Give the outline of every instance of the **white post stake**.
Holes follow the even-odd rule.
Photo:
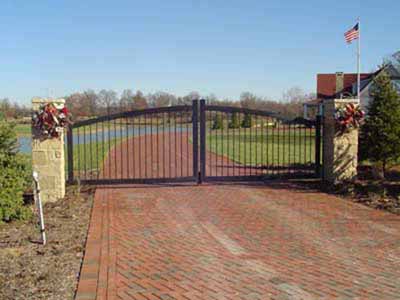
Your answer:
[[[357,96],[360,101],[361,101],[360,97],[361,83],[360,73],[361,63],[361,33],[360,18],[358,18],[358,38],[357,63]]]
[[[38,173],[35,170],[33,173],[33,177],[35,185],[34,194],[35,203],[36,203],[39,215],[39,220],[41,236],[43,245],[46,245],[46,238],[44,220],[42,205],[40,194],[39,177]]]

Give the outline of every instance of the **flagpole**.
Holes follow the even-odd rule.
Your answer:
[[[360,85],[361,81],[360,76],[361,55],[361,33],[360,20],[360,16],[358,19],[358,43],[357,60],[357,96],[360,101]]]

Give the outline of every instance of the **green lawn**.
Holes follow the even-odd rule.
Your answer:
[[[315,162],[315,131],[310,129],[298,128],[292,128],[290,130],[278,130],[270,128],[259,129],[251,128],[253,129],[233,129],[216,130],[212,130],[207,133],[206,145],[208,150],[215,153],[229,157],[231,160],[242,164],[253,165],[278,165],[309,164]]]
[[[73,150],[73,155],[74,171],[83,172],[86,170],[87,173],[96,173],[102,169],[104,160],[105,160],[110,150],[112,150],[115,145],[122,142],[123,138],[114,138],[104,142],[97,142],[93,141],[92,143],[80,144],[74,145]],[[67,166],[67,161],[66,162],[66,168]],[[65,159],[67,160],[67,155]],[[65,151],[67,152],[67,148]]]
[[[30,136],[31,134],[31,125],[29,124],[16,124],[15,129],[17,136]]]

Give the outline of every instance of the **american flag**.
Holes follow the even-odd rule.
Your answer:
[[[349,43],[350,43],[354,40],[358,39],[359,37],[359,23],[357,23],[354,27],[349,30],[344,34],[346,42]]]

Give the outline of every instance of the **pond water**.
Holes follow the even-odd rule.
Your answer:
[[[142,135],[151,133],[156,134],[158,128],[158,132],[169,131],[175,131],[175,127],[168,128],[170,127],[165,128],[153,126],[145,126],[147,127],[133,128],[129,128],[128,130],[125,128],[118,128],[115,130],[95,132],[90,133],[87,129],[84,133],[82,129],[78,131],[75,129],[74,131],[73,142],[76,146],[76,144],[82,144],[99,141],[107,141],[108,139],[123,138]],[[19,146],[19,152],[28,154],[31,153],[31,137],[22,136],[18,138]],[[191,128],[189,128],[177,126],[176,131],[179,132],[184,132]]]
[[[19,151],[23,153],[30,153],[31,151],[31,137],[19,137],[18,139],[19,147]]]

